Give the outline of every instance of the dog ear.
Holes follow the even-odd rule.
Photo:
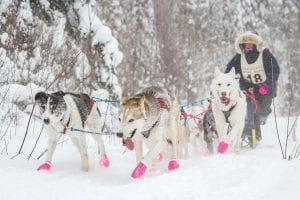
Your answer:
[[[38,92],[35,96],[35,101],[42,101],[43,102],[47,100],[48,96],[48,94],[44,92]]]
[[[58,91],[54,93],[52,93],[52,95],[62,97],[60,96],[64,96],[66,94],[62,91]]]
[[[230,70],[229,74],[234,78],[236,77],[235,68],[234,67]]]
[[[144,119],[146,119],[146,106],[145,108],[146,99],[144,95],[140,100],[139,104],[140,104],[141,111],[143,115]]]
[[[120,103],[121,103],[121,105],[126,103],[128,99],[128,95],[122,95]]]
[[[217,66],[215,69],[214,75],[217,76],[221,74],[221,72],[219,68]]]

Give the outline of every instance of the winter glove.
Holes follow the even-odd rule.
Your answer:
[[[265,84],[262,83],[258,85],[258,90],[259,94],[264,95],[266,95],[268,92],[268,90]]]

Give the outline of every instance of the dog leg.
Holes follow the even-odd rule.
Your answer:
[[[82,135],[78,135],[76,136],[72,136],[70,137],[72,142],[74,145],[78,150],[80,154],[81,160],[81,168],[83,171],[87,171],[89,170],[88,157],[86,144],[85,137]]]
[[[87,171],[89,170],[88,155],[87,149],[86,140],[85,136],[81,135],[79,139],[79,143],[81,148],[81,166],[82,170]]]
[[[198,139],[194,130],[191,130],[190,133],[190,138],[189,138],[191,145],[192,145],[194,154],[198,153],[198,149],[197,140]]]
[[[241,137],[242,133],[238,135],[235,139],[234,143],[234,147],[232,148],[234,148],[234,152],[238,154],[239,154],[240,150],[241,142]]]
[[[216,124],[216,128],[219,136],[219,143],[217,149],[219,153],[225,153],[230,143],[230,141],[228,141],[228,138],[226,133],[227,127],[227,125],[224,114],[217,108],[215,104],[212,104],[212,109]]]
[[[99,165],[105,167],[109,167],[109,160],[107,156],[104,144],[104,142],[101,136],[99,135],[92,134],[92,136],[97,143],[98,144],[98,148],[100,153]]]
[[[48,141],[47,152],[46,161],[40,165],[37,169],[38,171],[41,170],[45,170],[50,171],[51,167],[52,158],[57,145],[58,132],[52,127],[50,126],[46,126],[46,130],[48,137]]]
[[[179,120],[178,122],[177,120],[179,116],[180,115],[175,116],[175,115],[171,113],[171,115],[169,119],[169,127],[167,127],[168,132],[169,130],[169,135],[171,135],[172,145],[171,143],[172,149],[172,156],[168,164],[168,168],[170,171],[179,168],[179,163],[178,165],[177,159],[179,154],[182,154],[183,147],[182,146],[180,143],[180,133],[178,129]],[[165,130],[166,129],[162,129],[161,131]],[[179,155],[182,156],[184,155]]]
[[[177,145],[177,153],[179,157],[184,159],[188,157],[188,149],[187,138],[186,127],[180,124],[179,116],[179,114],[176,122],[177,127],[176,129],[177,135],[176,139]]]
[[[178,151],[177,153],[178,148],[177,141],[173,141],[171,146],[172,150],[171,160],[170,158],[168,165],[168,170],[170,170],[171,171],[176,169],[179,168],[179,165],[177,161]]]
[[[133,171],[131,175],[131,177],[135,179],[140,177],[143,176],[146,171],[149,165],[150,167],[153,161],[159,154],[162,151],[163,143],[164,142],[160,141],[156,143],[151,147],[148,149],[151,149],[145,156],[143,160],[140,162],[138,164],[134,170]]]
[[[52,162],[52,158],[57,145],[57,137],[52,137],[48,139],[48,144],[47,151],[48,149],[47,153],[46,160],[50,162]]]
[[[137,140],[139,141],[134,141],[135,146],[135,150],[136,158],[137,163],[141,162],[143,158],[143,144],[141,140]]]
[[[240,147],[241,141],[240,141],[244,125],[244,123],[240,122],[235,122],[237,123],[233,123],[233,126],[229,134],[228,135],[229,139],[231,142],[233,146],[234,151],[237,153],[240,151]]]
[[[101,132],[101,123],[98,123],[101,121],[101,117],[97,110],[97,108],[98,107],[94,106],[86,122],[87,128],[88,126],[90,130],[97,132]],[[109,160],[106,153],[104,142],[101,136],[102,135],[92,134],[92,136],[98,145],[98,147],[100,154],[99,165],[105,167],[109,167]]]

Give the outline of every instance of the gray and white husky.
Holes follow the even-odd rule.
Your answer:
[[[130,98],[127,97],[123,97],[121,102],[119,119],[121,123],[123,134],[123,144],[127,146],[131,150],[135,148],[137,164],[131,175],[132,178],[140,178],[157,158],[171,146],[171,159],[169,160],[168,169],[171,170],[177,169],[179,165],[176,159],[178,158],[178,153],[182,150],[180,149],[182,138],[182,134],[180,131],[180,114],[178,104],[175,98],[170,95],[166,90],[160,87],[147,87]],[[143,151],[143,143],[147,146],[148,151],[144,156]]]
[[[57,143],[58,137],[61,134],[69,135],[74,146],[78,149],[81,159],[81,166],[82,170],[87,171],[89,170],[88,157],[86,142],[85,133],[79,133],[71,132],[70,128],[84,129],[84,128],[88,127],[90,131],[96,132],[100,132],[101,128],[101,116],[99,110],[90,97],[86,94],[81,94],[65,93],[61,91],[53,93],[38,92],[35,96],[35,100],[39,108],[41,118],[45,126],[48,137],[47,156],[46,161],[39,166],[37,170],[45,170],[50,171],[52,159]],[[100,151],[100,159],[99,164],[106,167],[109,167],[109,161],[106,155],[104,144],[100,135],[92,134],[93,137],[97,143]]]

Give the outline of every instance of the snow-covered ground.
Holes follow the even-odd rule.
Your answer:
[[[122,146],[120,140],[114,136],[106,137],[105,141],[111,164],[109,168],[105,169],[98,166],[97,159],[96,147],[91,139],[89,140],[90,172],[81,171],[79,155],[75,149],[65,137],[64,142],[57,147],[54,157],[52,168],[50,172],[36,171],[37,166],[41,163],[44,157],[39,160],[35,159],[46,149],[46,134],[43,133],[29,162],[27,158],[39,133],[41,125],[37,122],[31,126],[21,155],[10,159],[18,150],[25,132],[28,115],[20,123],[15,132],[9,132],[0,142],[0,200],[14,200],[26,199],[35,200],[51,200],[55,199],[74,200],[113,199],[117,200],[150,199],[181,199],[230,200],[265,200],[300,199],[300,158],[289,161],[283,160],[281,154],[276,134],[274,119],[270,118],[267,124],[262,127],[263,139],[256,149],[245,148],[238,154],[213,155],[203,157],[191,155],[186,160],[180,160],[180,168],[173,172],[168,172],[166,160],[159,164],[142,178],[138,180],[131,179],[130,175],[135,166],[134,153],[127,150]],[[287,119],[279,118],[279,126],[280,134],[284,137],[286,133],[286,123]],[[288,145],[292,148],[296,142],[292,142]],[[299,125],[296,132],[299,139]],[[4,143],[8,144],[6,149]],[[288,154],[293,150],[289,149]]]

